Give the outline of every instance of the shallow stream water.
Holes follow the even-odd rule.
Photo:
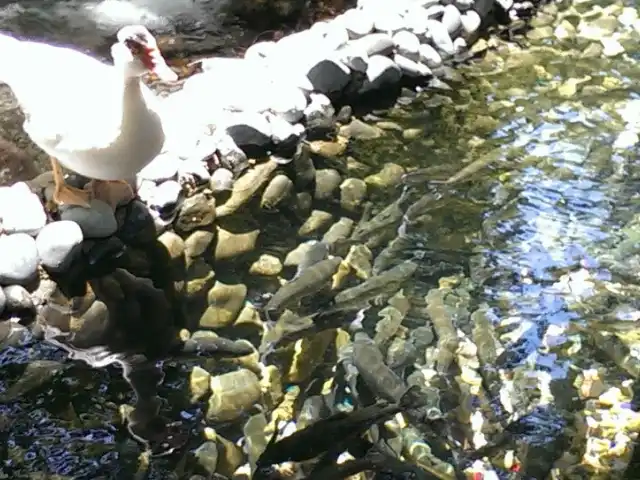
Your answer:
[[[412,301],[420,303],[442,276],[463,275],[473,280],[471,308],[488,308],[506,353],[500,355],[498,367],[533,381],[520,392],[525,404],[534,396],[570,413],[578,408],[575,381],[582,370],[599,369],[607,385],[618,386],[635,377],[590,332],[616,328],[640,307],[637,289],[588,306],[589,322],[581,305],[597,291],[597,280],[626,287],[638,284],[640,181],[636,146],[627,141],[640,123],[640,100],[636,85],[640,77],[638,32],[630,32],[625,53],[611,57],[589,50],[591,41],[564,34],[556,27],[566,21],[575,27],[585,18],[621,17],[622,4],[596,16],[591,2],[547,8],[526,38],[518,38],[518,43],[501,41],[480,60],[455,69],[460,76],[449,83],[453,90],[425,90],[412,103],[366,117],[386,131],[380,139],[355,141],[348,154],[360,163],[363,176],[378,170],[386,163],[398,164],[410,172],[405,181],[376,193],[377,209],[405,194],[434,196],[428,214],[400,231],[409,241],[395,252],[397,259],[419,258],[421,267],[410,288]],[[51,379],[14,401],[0,405],[2,445],[0,459],[11,479],[27,473],[57,473],[62,478],[130,478],[138,467],[137,452],[126,435],[112,426],[119,404],[131,402],[131,391],[116,369],[95,370],[81,364],[64,363]],[[9,392],[29,362],[64,359],[63,353],[48,345],[29,344],[0,352],[0,390]],[[166,364],[167,377],[160,393],[167,401],[167,414],[195,424],[202,413],[181,400],[192,362]],[[166,478],[162,472],[180,470],[180,459],[153,460],[151,478]],[[455,181],[443,183],[475,162],[482,162]],[[604,325],[603,317],[613,312],[618,316],[611,325]],[[604,473],[596,478],[619,478],[620,473]],[[49,376],[52,369],[43,364],[42,370]],[[625,343],[633,352],[634,340]],[[626,320],[625,331],[634,329]]]

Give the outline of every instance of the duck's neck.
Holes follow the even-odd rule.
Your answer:
[[[139,77],[125,77],[124,81],[122,103],[122,116],[121,123],[123,132],[133,131],[139,126],[140,118],[147,110],[146,102],[142,90],[141,81]]]

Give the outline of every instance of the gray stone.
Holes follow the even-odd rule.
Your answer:
[[[271,144],[272,140],[271,138],[272,132],[271,126],[265,115],[259,113],[247,112],[233,112],[225,116],[224,121],[228,135],[232,138],[234,144],[244,150],[248,148],[264,148]]]
[[[332,199],[342,181],[340,173],[334,169],[318,169],[316,172],[316,186],[314,196],[316,200],[327,200]]]
[[[3,235],[0,236],[0,284],[5,285],[17,284],[22,285],[26,285],[37,277],[38,257],[38,252],[34,238],[24,233],[15,233],[17,234]]]
[[[236,144],[231,136],[225,133],[220,133],[216,132],[215,137],[217,152],[219,156],[221,165],[233,172],[233,174],[237,176],[249,166],[249,164],[247,156],[241,148]]]
[[[46,214],[38,196],[33,193],[26,183],[22,182],[18,182],[11,186],[7,187],[0,187],[0,229],[6,233],[26,233],[30,235],[35,235],[45,226],[47,219]]]
[[[29,292],[21,285],[9,285],[4,288],[4,294],[6,298],[6,309],[10,312],[17,312],[34,309],[35,307]]]
[[[451,4],[445,6],[443,15],[442,19],[442,23],[446,28],[450,35],[453,36],[460,30],[461,26],[461,14],[457,7]]]
[[[211,176],[206,164],[206,159],[189,158],[181,162],[178,169],[178,180],[182,183],[192,183],[190,182],[200,183],[209,181]]]
[[[310,98],[310,102],[304,112],[305,122],[307,129],[318,129],[316,128],[331,129],[333,126],[333,119],[335,115],[335,110],[328,97],[322,94],[311,93]]]
[[[390,58],[379,55],[375,55],[370,57],[365,80],[360,90],[361,93],[377,90],[386,87],[397,84],[402,79],[402,74],[399,66],[394,63]]]
[[[454,0],[454,4],[460,11],[465,12],[467,11],[474,5],[475,1],[473,0]]]
[[[6,306],[7,300],[6,295],[2,287],[0,287],[0,314],[2,314]]]
[[[180,157],[170,152],[163,152],[157,156],[137,174],[138,178],[149,180],[157,182],[172,179],[176,176],[181,163]]]
[[[80,249],[83,239],[82,231],[77,223],[72,221],[59,221],[50,223],[43,228],[36,238],[36,244],[40,261],[47,268],[54,271],[62,271],[66,269],[81,250]]]
[[[80,227],[85,238],[101,238],[109,236],[116,232],[118,225],[112,207],[106,203],[97,199],[90,201],[90,208],[73,205],[62,205],[60,219],[76,222]]]
[[[313,64],[307,73],[307,77],[313,86],[314,91],[328,95],[340,92],[347,86],[351,78],[351,72],[349,68],[341,62],[335,59],[324,58]]]
[[[233,173],[229,170],[225,168],[217,168],[213,173],[209,181],[210,189],[215,193],[219,193],[225,191],[231,190],[233,187]]]
[[[244,58],[253,60],[258,59],[263,59],[269,56],[269,55],[273,50],[276,45],[276,43],[272,41],[261,41],[263,42],[258,42],[248,47],[244,54]]]

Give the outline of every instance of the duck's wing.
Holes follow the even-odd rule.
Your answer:
[[[118,82],[118,77],[114,68],[84,53],[68,48],[28,41],[20,41],[0,33],[0,53],[2,60],[0,67],[0,81],[9,85],[26,116],[25,129],[36,142],[53,146],[70,135],[82,136],[100,131],[102,136],[117,135],[113,130],[118,128],[119,113],[118,94],[122,89],[122,81]]]

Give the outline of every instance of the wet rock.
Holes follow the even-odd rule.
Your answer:
[[[209,400],[206,415],[208,421],[213,422],[232,421],[248,411],[261,398],[261,393],[260,380],[256,374],[246,369],[241,369],[236,371],[217,376],[212,377],[211,382],[211,386],[212,394]]]
[[[247,253],[251,252],[255,249],[256,243],[260,234],[260,230],[254,222],[249,221],[247,222],[242,222],[242,225],[221,225],[217,227],[217,240],[214,252],[215,261],[229,260]]]
[[[165,246],[168,252],[171,259],[178,259],[183,257],[186,249],[184,240],[178,235],[172,232],[165,232],[158,237],[158,241]]]
[[[242,284],[230,285],[217,281],[212,289],[208,292],[208,300],[209,306],[202,315],[199,324],[201,328],[210,328],[214,329],[232,325],[243,307],[247,292],[246,286]]]
[[[203,230],[196,230],[189,235],[185,241],[185,253],[188,258],[196,258],[205,253],[211,245],[215,237],[215,234],[209,231]]]
[[[404,168],[394,163],[385,163],[381,171],[365,178],[366,184],[372,186],[384,189],[399,185],[405,172]]]
[[[294,182],[296,187],[299,189],[303,189],[312,183],[315,179],[315,167],[311,157],[311,146],[306,142],[300,142],[294,155],[293,161],[293,165],[295,172],[295,178]]]
[[[38,252],[35,239],[25,233],[17,233],[9,235],[0,235],[0,277],[0,284],[7,285],[16,284],[25,285],[34,280],[37,275],[38,259]]]
[[[219,218],[229,215],[235,212],[250,201],[258,192],[263,187],[269,182],[271,175],[279,165],[270,159],[269,161],[257,165],[238,179],[235,183],[232,190],[231,195],[225,203],[216,208],[216,216]]]
[[[307,219],[299,229],[297,234],[300,236],[311,236],[320,232],[328,228],[334,218],[331,213],[319,210],[313,210]]]
[[[319,170],[316,170],[316,177],[315,200],[329,200],[334,196],[334,192],[336,191],[342,180],[339,171],[332,169],[323,169]]]
[[[346,217],[342,217],[338,222],[334,223],[324,235],[322,239],[322,242],[330,245],[339,241],[347,239],[351,234],[353,230],[354,226],[354,221],[351,219]]]
[[[210,388],[211,374],[199,366],[194,366],[191,372],[189,382],[191,397],[191,402],[195,403],[204,398],[210,393]]]
[[[433,44],[438,51],[448,57],[455,54],[455,50],[452,39],[446,26],[442,23],[436,20],[428,20],[427,24],[427,28],[431,35]]]
[[[343,137],[338,137],[336,140],[332,141],[317,140],[309,143],[309,147],[311,152],[319,156],[332,159],[343,155],[346,151],[348,143],[347,139]]]
[[[202,468],[210,475],[215,474],[218,461],[218,449],[216,443],[212,441],[206,441],[193,452],[197,463]]]
[[[215,273],[212,267],[205,261],[201,258],[195,258],[188,267],[185,274],[184,298],[189,302],[196,302],[205,299],[208,293],[215,283]],[[200,308],[201,303],[198,303],[196,308]],[[196,314],[200,315],[202,310]]]
[[[295,211],[301,219],[307,218],[311,210],[313,202],[313,197],[307,192],[301,192],[296,195],[294,205]]]
[[[282,270],[283,266],[280,260],[275,256],[266,254],[262,254],[249,268],[249,274],[253,275],[274,276],[279,274]]]
[[[178,230],[188,233],[198,228],[209,226],[215,221],[216,215],[216,206],[215,199],[211,196],[204,193],[198,193],[185,200],[175,221],[175,225]]]
[[[81,251],[81,246],[83,239],[82,231],[77,223],[69,221],[59,221],[50,223],[43,228],[36,238],[36,245],[40,261],[47,269],[58,272],[65,270],[77,256]]]
[[[10,186],[4,187],[0,187],[0,228],[6,233],[25,233],[31,235],[36,235],[45,226],[47,219],[44,209],[38,196],[34,194],[26,183],[22,182],[18,182]]]
[[[6,301],[5,307],[7,311],[12,312],[19,313],[27,311],[32,311],[35,307],[30,295],[28,291],[22,285],[10,285],[3,288]]]
[[[278,174],[270,181],[263,193],[260,204],[262,208],[269,210],[276,209],[279,205],[290,197],[293,191],[294,184],[292,180],[287,176],[283,174]]]
[[[209,181],[210,188],[213,193],[220,193],[220,192],[232,190],[233,186],[233,174],[230,170],[223,168],[217,168],[213,173]]]
[[[362,205],[366,197],[367,191],[367,184],[362,180],[354,178],[346,178],[340,185],[340,206],[347,211],[354,212],[358,210]]]
[[[112,207],[108,204],[100,200],[95,199],[90,202],[90,208],[72,205],[62,205],[60,211],[60,216],[61,220],[73,221],[79,225],[85,238],[102,238],[110,236],[116,232],[118,225]]]
[[[370,249],[364,245],[352,245],[345,259],[345,263],[354,271],[356,276],[362,280],[367,280],[372,275],[372,265],[373,255]]]
[[[353,138],[363,140],[368,140],[378,138],[383,134],[382,130],[379,128],[368,124],[358,119],[354,119],[347,125],[340,127],[340,135],[349,138]]]
[[[479,14],[473,10],[469,10],[462,15],[461,20],[462,27],[466,36],[469,37],[474,34],[479,30],[482,20]]]

